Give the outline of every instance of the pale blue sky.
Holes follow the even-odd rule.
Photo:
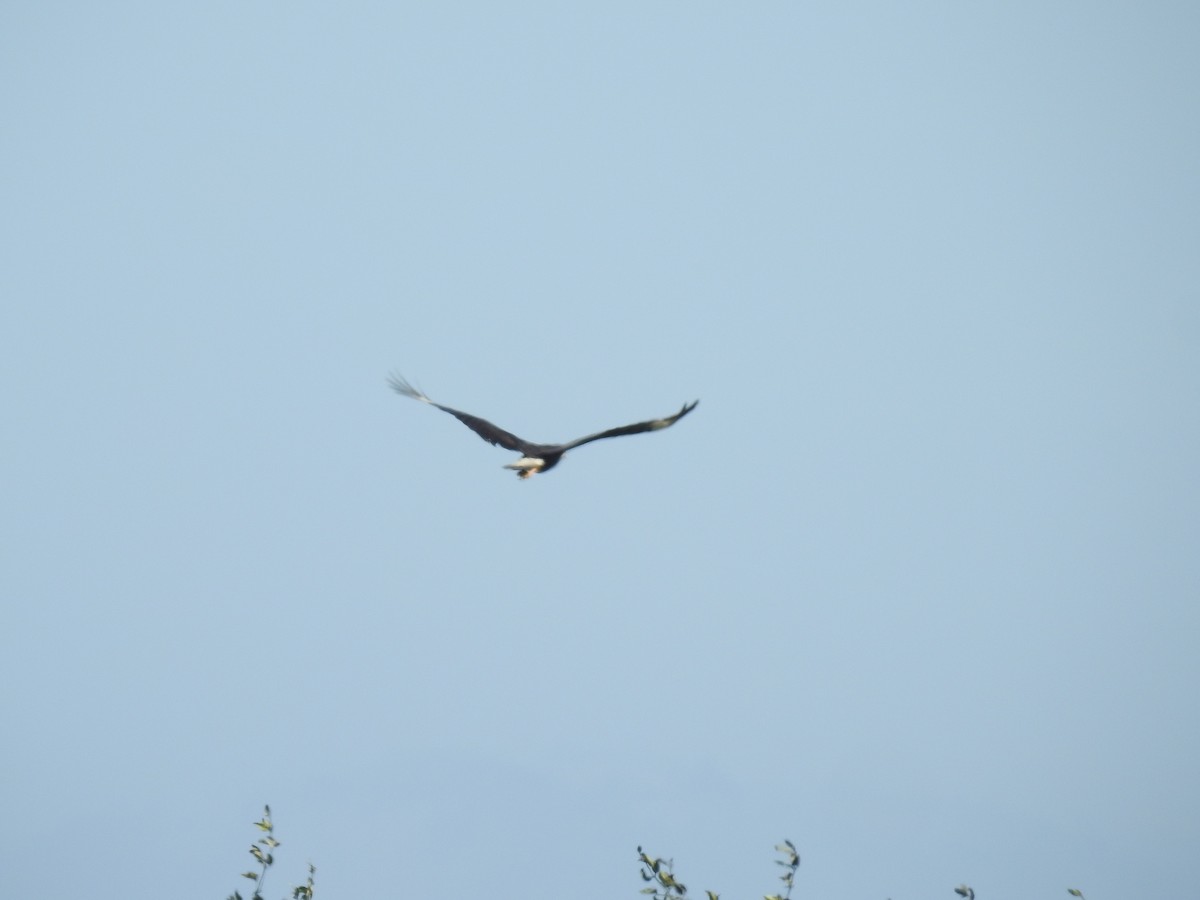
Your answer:
[[[283,896],[316,861],[319,896],[637,897],[636,844],[670,857],[692,890],[750,899],[775,890],[772,844],[790,836],[803,855],[796,897],[945,899],[965,880],[981,898],[1196,896],[1200,810],[1200,10],[1192,3],[721,4],[665,2],[612,4],[9,3],[0,10],[0,363],[4,374],[0,666],[0,896],[217,898],[239,887],[254,819],[271,802],[283,843],[267,896]],[[581,447],[552,472],[523,484],[500,467],[512,459],[448,417],[387,390],[395,368],[433,396],[535,440],[559,440],[702,403],[671,431]]]

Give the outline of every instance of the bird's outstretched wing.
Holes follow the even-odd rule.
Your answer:
[[[610,429],[578,439],[563,445],[561,449],[565,451],[596,440],[620,436],[636,434],[663,429],[669,427],[693,410],[698,405],[698,400],[691,403],[685,403],[679,412],[669,417],[651,420]]]
[[[400,375],[393,373],[389,378],[389,384],[394,390],[403,395],[424,402],[452,415],[486,441],[512,451],[524,453],[533,445],[483,419],[461,411],[441,405],[433,401],[420,391],[414,388]]]

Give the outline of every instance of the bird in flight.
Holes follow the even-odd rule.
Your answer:
[[[539,472],[548,471],[558,464],[563,455],[569,450],[597,440],[658,430],[669,427],[693,410],[699,402],[685,403],[680,411],[671,416],[613,428],[561,444],[540,444],[524,440],[479,417],[436,403],[398,374],[392,374],[389,378],[390,387],[404,396],[424,402],[455,417],[487,442],[522,454],[520,459],[503,467],[515,470],[519,478],[526,479]]]

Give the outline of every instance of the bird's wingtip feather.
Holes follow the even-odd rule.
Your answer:
[[[392,389],[401,394],[408,397],[430,403],[429,398],[420,391],[413,387],[403,376],[395,372],[389,373],[388,382]]]

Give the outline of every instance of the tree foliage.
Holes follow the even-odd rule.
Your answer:
[[[640,892],[645,895],[649,895],[654,900],[686,900],[687,888],[675,875],[673,861],[649,856],[640,845],[637,849],[638,859],[641,864],[640,875],[643,881],[649,883]],[[774,862],[785,870],[780,879],[784,885],[784,892],[764,895],[763,900],[791,900],[791,894],[795,886],[795,876],[800,864],[800,856],[794,844],[786,839],[774,848],[782,857]],[[965,900],[975,900],[975,893],[972,887],[961,883],[953,891]],[[1067,893],[1078,900],[1086,900],[1082,892],[1074,888],[1068,888]],[[709,889],[706,893],[708,900],[719,900],[719,895]]]
[[[638,845],[637,850],[641,879],[645,884],[640,893],[654,900],[687,900],[687,887],[675,874],[673,860],[653,857]],[[267,873],[274,863],[274,852],[281,844],[275,837],[270,807],[265,805],[262,818],[253,824],[260,832],[258,839],[251,844],[249,851],[258,867],[242,873],[242,877],[254,882],[254,889],[248,900],[264,900],[262,889]],[[801,860],[795,845],[786,839],[774,848],[781,856],[774,862],[785,871],[778,878],[784,885],[781,893],[764,894],[763,900],[790,900],[795,884],[795,879]],[[292,888],[291,900],[313,900],[315,865],[309,864],[306,884]],[[964,900],[975,900],[975,890],[964,883],[954,888],[954,892]],[[1078,900],[1086,900],[1083,893],[1075,888],[1068,888],[1067,893]],[[716,892],[705,890],[707,900],[721,900]],[[247,900],[236,890],[227,900]]]
[[[274,836],[274,826],[269,805],[265,805],[263,816],[258,822],[253,823],[261,833],[259,838],[251,844],[249,852],[258,866],[257,870],[250,870],[242,873],[242,877],[254,882],[254,890],[249,900],[264,900],[262,893],[263,884],[268,871],[274,863],[274,852],[281,844]],[[313,900],[314,887],[315,865],[309,864],[307,883],[292,889],[292,900]],[[236,891],[226,900],[244,900],[240,892]]]
[[[649,883],[640,892],[656,900],[686,900],[687,887],[674,876],[673,861],[649,856],[640,845],[637,850],[641,865],[640,874],[643,881]],[[783,856],[775,862],[786,870],[780,879],[784,884],[785,892],[765,895],[763,900],[790,900],[796,872],[800,864],[800,857],[794,844],[786,839],[774,848]],[[719,894],[706,889],[707,900],[719,900]]]

